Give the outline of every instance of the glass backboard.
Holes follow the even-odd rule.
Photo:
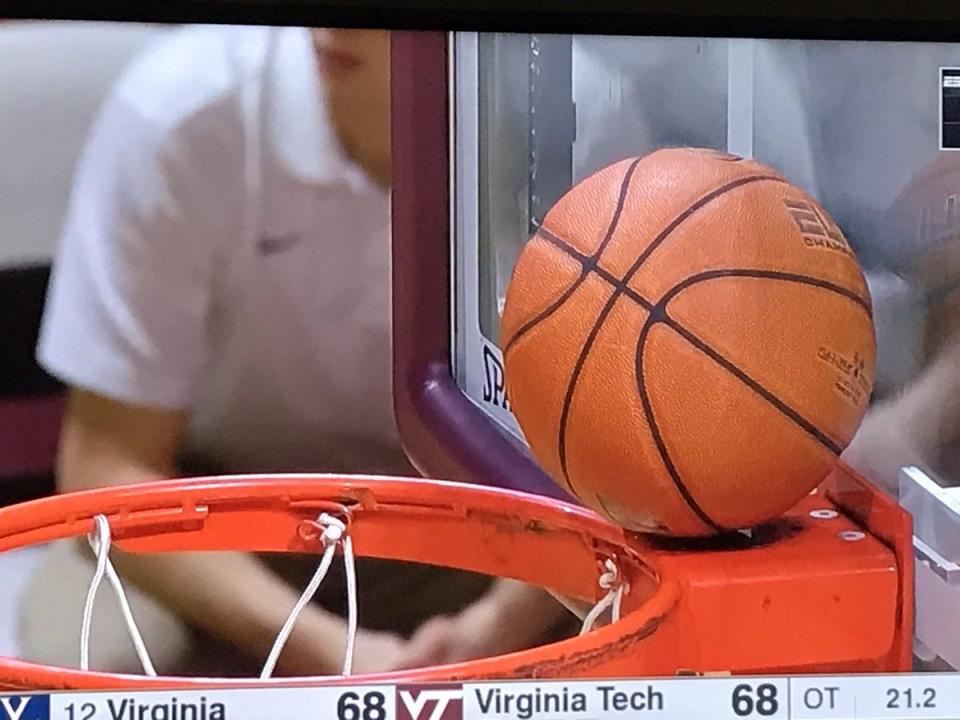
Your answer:
[[[955,280],[948,265],[960,262],[956,232],[960,183],[960,95],[960,44],[725,39],[721,38],[457,33],[452,38],[452,67],[454,112],[452,257],[454,374],[459,387],[502,427],[521,438],[503,389],[503,369],[498,337],[504,298],[516,257],[551,205],[573,184],[611,162],[666,146],[689,145],[721,149],[762,160],[814,195],[831,212],[858,253],[874,297],[879,346],[877,398],[896,391],[923,360],[925,298],[944,295]]]

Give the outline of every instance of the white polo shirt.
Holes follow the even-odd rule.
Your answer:
[[[132,64],[106,102],[81,159],[54,269],[38,352],[41,365],[64,382],[138,405],[189,409],[187,450],[216,461],[228,472],[328,469],[381,472],[403,463],[392,412],[389,319],[389,196],[344,156],[328,118],[308,31],[302,29],[206,26],[177,31]]]

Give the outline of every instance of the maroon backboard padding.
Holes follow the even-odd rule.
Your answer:
[[[392,158],[393,174],[392,205],[394,405],[399,431],[406,451],[414,465],[426,476],[502,487],[569,499],[539,467],[526,448],[481,412],[459,389],[451,374],[450,319],[449,121],[448,36],[443,32],[394,32],[392,38]]]
[[[3,490],[2,485],[5,478],[15,478],[26,475],[36,475],[53,472],[56,456],[64,404],[64,400],[59,394],[40,397],[17,397],[0,399],[0,495]]]

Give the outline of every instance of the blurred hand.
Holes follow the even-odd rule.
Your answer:
[[[851,443],[841,456],[845,462],[882,490],[894,498],[898,498],[899,472],[903,466],[929,464],[929,459],[912,433],[911,418],[896,402],[879,406],[868,413]]]
[[[960,441],[960,334],[943,341],[941,350],[932,363],[894,397],[877,405],[871,409],[842,458],[852,467],[894,497],[898,497],[898,477],[900,468],[909,465],[917,465],[937,470],[945,458],[955,453]]]
[[[404,647],[403,639],[398,636],[388,633],[358,630],[354,652],[352,673],[356,674],[384,672],[394,668],[402,655]]]
[[[456,615],[434,618],[423,624],[402,650],[394,669],[407,669],[461,662],[518,651],[532,647],[545,640],[547,634],[568,611],[543,590],[513,581],[499,580],[485,596]]]
[[[287,677],[308,677],[341,675],[345,653],[346,623],[337,626],[337,635],[320,636],[316,634],[304,635],[286,646],[278,661],[276,674]],[[358,629],[354,650],[352,674],[384,672],[395,666],[403,647],[403,640],[398,636],[391,634]],[[305,624],[309,630],[310,622]]]
[[[436,617],[423,624],[398,655],[394,669],[407,669],[455,663],[506,652],[509,645],[502,637],[497,637],[499,629],[490,609],[479,603],[457,615]]]

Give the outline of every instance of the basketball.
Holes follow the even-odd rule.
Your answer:
[[[781,515],[822,482],[854,435],[867,409],[875,369],[876,345],[868,290],[857,258],[835,222],[813,197],[764,164],[713,150],[674,147],[612,164],[576,184],[553,206],[518,258],[506,295],[501,334],[508,399],[529,446],[548,475],[587,506],[632,531],[697,537],[752,527]]]

